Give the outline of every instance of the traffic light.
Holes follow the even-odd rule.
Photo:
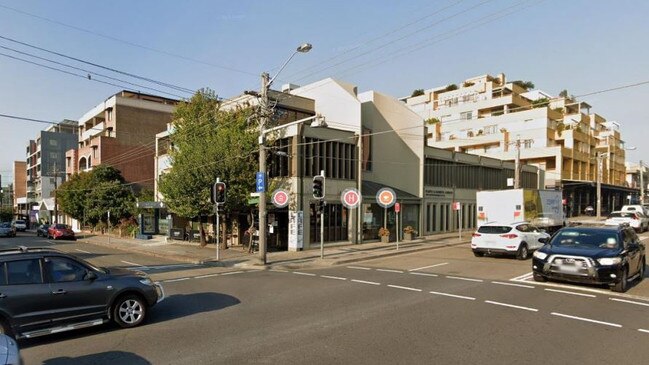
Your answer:
[[[218,182],[214,184],[213,191],[213,202],[217,204],[221,204],[225,203],[226,199],[226,184],[223,182]]]
[[[324,199],[325,195],[325,177],[321,175],[318,175],[313,177],[313,197],[316,199],[320,200]]]

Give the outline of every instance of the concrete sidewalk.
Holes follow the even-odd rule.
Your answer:
[[[466,244],[470,242],[470,232],[464,232],[461,241],[457,232],[448,233],[418,238],[412,241],[400,242],[398,250],[395,242],[388,243],[374,242],[359,244],[342,243],[326,244],[324,250],[324,259],[320,259],[320,248],[293,252],[281,251],[267,253],[267,267],[275,267],[296,268],[310,266],[328,266],[355,262],[403,254],[444,247]],[[235,246],[219,251],[219,261],[216,260],[216,248],[213,243],[201,248],[198,242],[179,241],[168,239],[164,236],[155,236],[150,240],[127,239],[87,233],[79,233],[78,242],[104,246],[125,251],[178,261],[190,263],[229,267],[264,267],[260,264],[259,253],[250,254],[240,246]]]

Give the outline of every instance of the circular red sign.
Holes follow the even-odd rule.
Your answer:
[[[384,208],[388,208],[390,207],[395,203],[396,199],[396,194],[393,189],[387,188],[382,188],[377,192],[376,197],[377,203]]]
[[[281,208],[287,206],[289,201],[289,196],[287,191],[280,189],[279,189],[272,193],[272,202],[276,207]]]
[[[343,191],[341,195],[341,201],[345,207],[349,209],[353,209],[359,206],[360,203],[362,199],[361,198],[360,193],[355,189],[351,188]]]
[[[400,203],[395,203],[395,212],[398,212],[396,213],[400,212]]]

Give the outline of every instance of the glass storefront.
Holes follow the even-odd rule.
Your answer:
[[[311,203],[309,207],[310,211],[310,223],[311,227],[310,232],[310,242],[313,244],[320,242],[320,233],[321,223],[320,219],[324,219],[324,242],[349,241],[348,233],[349,221],[350,217],[348,209],[341,204],[334,204],[328,203],[324,208],[324,215],[317,214],[317,204]]]

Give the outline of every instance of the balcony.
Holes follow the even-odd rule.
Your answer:
[[[103,132],[104,131],[105,123],[101,122],[90,128],[84,132],[83,132],[81,136],[80,141],[84,141],[90,138]]]

